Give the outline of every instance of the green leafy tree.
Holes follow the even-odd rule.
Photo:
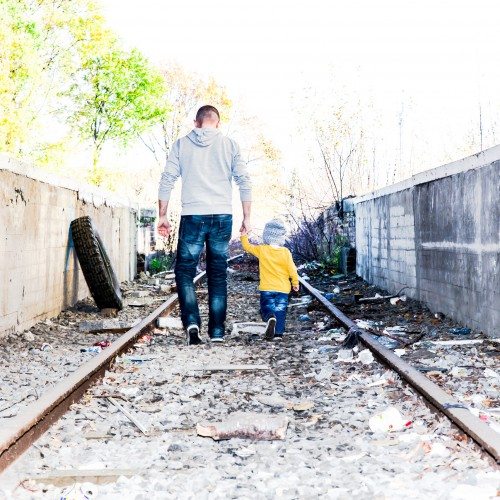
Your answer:
[[[140,134],[163,120],[167,111],[163,98],[165,91],[164,81],[161,74],[151,67],[139,51],[126,52],[115,46],[107,52],[85,60],[76,77],[76,82],[70,87],[68,95],[71,99],[74,110],[69,118],[69,122],[78,132],[81,138],[91,141],[93,152],[93,167],[89,180],[98,185],[101,184],[103,172],[99,167],[99,159],[104,145],[109,141],[116,141],[125,147]]]

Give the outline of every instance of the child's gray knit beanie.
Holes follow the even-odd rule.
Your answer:
[[[282,221],[278,219],[274,219],[265,224],[263,235],[263,240],[264,244],[271,245],[283,246],[285,243],[286,230],[284,225]]]

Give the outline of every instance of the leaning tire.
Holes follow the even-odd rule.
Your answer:
[[[119,282],[114,271],[102,241],[98,233],[94,228],[90,217],[86,216],[71,221],[71,231],[74,245],[80,264],[82,271],[91,294],[100,309],[108,308],[119,309],[123,308],[122,297]]]

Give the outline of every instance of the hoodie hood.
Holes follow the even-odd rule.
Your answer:
[[[220,134],[219,130],[215,128],[194,128],[187,136],[195,145],[203,147],[210,146]]]

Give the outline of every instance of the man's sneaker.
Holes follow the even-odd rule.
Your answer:
[[[217,333],[215,334],[210,335],[210,341],[213,343],[220,343],[224,342],[224,335],[222,334]]]
[[[276,317],[272,317],[267,321],[267,325],[264,337],[267,340],[271,340],[275,337]]]
[[[187,329],[187,345],[197,345],[202,343],[202,342],[199,335],[199,327],[196,325],[190,325]]]

